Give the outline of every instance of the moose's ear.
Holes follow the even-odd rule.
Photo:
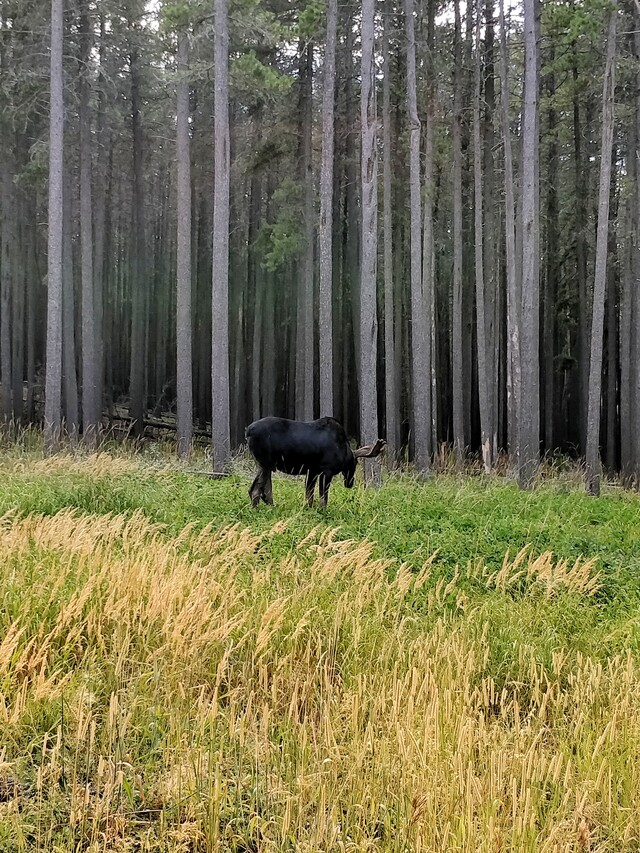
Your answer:
[[[355,458],[370,458],[379,456],[384,450],[386,446],[386,440],[378,438],[374,444],[361,447],[355,450],[353,454]]]

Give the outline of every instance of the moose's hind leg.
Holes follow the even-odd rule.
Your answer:
[[[265,476],[263,480],[262,485],[261,497],[265,504],[269,505],[273,505],[272,480],[272,471],[265,471]]]
[[[253,508],[257,507],[262,497],[267,502],[268,502],[264,496],[265,488],[265,482],[268,477],[269,484],[269,493],[271,493],[271,473],[260,467],[254,480],[249,490],[249,495]],[[270,502],[272,503],[272,498]]]
[[[313,507],[314,493],[315,487],[318,476],[315,472],[308,471],[306,476],[305,487],[305,492],[306,502],[308,507]]]

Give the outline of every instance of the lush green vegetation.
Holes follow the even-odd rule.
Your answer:
[[[636,851],[640,835],[640,655],[638,497],[613,487],[598,500],[584,496],[572,482],[572,473],[557,473],[528,494],[501,478],[438,476],[422,483],[405,475],[389,476],[380,490],[332,488],[328,511],[303,509],[303,481],[278,478],[274,484],[275,507],[251,510],[247,495],[252,466],[239,461],[233,476],[219,482],[179,469],[160,454],[43,457],[14,449],[0,463],[0,556],[4,576],[0,602],[0,851],[35,850],[587,850]]]

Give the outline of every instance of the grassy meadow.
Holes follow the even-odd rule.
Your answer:
[[[274,479],[275,506],[251,510],[247,494],[252,467],[240,462],[232,477],[216,482],[181,469],[157,451],[52,457],[17,449],[0,456],[0,851],[301,851],[592,851],[640,850],[640,498],[610,485],[598,501],[583,495],[573,474],[554,474],[528,494],[501,478],[437,476],[422,484],[405,475],[388,476],[380,490],[332,488],[327,511],[303,509],[303,479]]]

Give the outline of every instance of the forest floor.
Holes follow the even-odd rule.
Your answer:
[[[526,494],[501,477],[438,475],[423,483],[405,475],[388,475],[380,489],[332,487],[327,511],[303,508],[303,479],[275,478],[273,507],[250,508],[247,492],[253,466],[239,461],[231,477],[217,482],[185,470],[153,447],[138,456],[119,452],[46,458],[18,447],[0,456],[0,851],[442,851],[638,851],[640,843],[640,497],[609,485],[598,500],[585,496],[574,473],[555,474]]]

